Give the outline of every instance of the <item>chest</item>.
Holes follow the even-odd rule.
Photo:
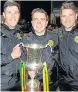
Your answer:
[[[66,50],[70,51],[74,51],[78,53],[78,33],[75,33],[71,34],[73,33],[70,33],[62,35],[62,37],[60,39],[60,48],[64,48],[62,49],[65,50],[66,52]]]
[[[18,41],[15,35],[11,35],[11,36],[8,37],[8,36],[1,37],[1,49],[3,52],[7,52],[11,51],[14,46],[18,43]]]

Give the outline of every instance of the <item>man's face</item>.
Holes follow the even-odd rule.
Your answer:
[[[46,27],[48,23],[47,18],[46,20],[46,15],[44,13],[36,12],[35,12],[32,17],[32,21],[31,22],[33,27],[35,31],[35,33],[43,34],[43,32],[44,32]]]
[[[10,28],[15,28],[16,24],[17,25],[20,15],[19,10],[17,6],[10,6],[6,7],[6,8],[3,14],[3,15],[5,19],[5,24]]]
[[[61,13],[60,20],[61,18],[61,22],[65,27],[66,28],[70,28],[75,24],[77,17],[77,16],[74,10],[70,9],[63,9]]]

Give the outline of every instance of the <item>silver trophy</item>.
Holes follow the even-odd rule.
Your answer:
[[[37,44],[25,44],[25,45],[22,43],[20,43],[22,46],[26,48],[26,53],[27,51],[26,56],[26,62],[24,62],[24,65],[25,71],[35,71],[35,73],[38,74],[38,72],[42,70],[43,66],[42,52],[43,49],[47,47],[47,45]],[[31,76],[30,74],[30,78],[32,79],[26,80],[26,77],[25,80],[23,79],[24,80],[24,84],[26,87],[26,91],[33,92],[35,92],[36,90],[36,92],[40,90],[40,84],[39,80],[35,79],[36,74],[34,77],[32,74]],[[25,74],[24,76],[26,76]]]
[[[27,91],[31,92],[35,92],[40,91],[40,84],[39,80],[35,79],[35,77],[38,73],[39,71],[43,71],[43,80],[44,84],[43,82],[44,86],[44,91],[48,91],[46,89],[46,85],[48,89],[48,75],[47,76],[45,75],[45,71],[47,75],[48,74],[46,66],[47,65],[43,64],[44,60],[43,62],[42,54],[42,50],[48,46],[49,44],[44,45],[40,44],[25,44],[21,43],[19,44],[26,48],[26,53],[27,51],[26,56],[26,60],[23,65],[21,78],[22,84],[21,82],[22,90],[23,91],[29,92]],[[35,71],[36,75],[34,77],[32,73],[30,76],[31,79],[27,80],[25,71]],[[45,76],[47,77],[46,79]],[[44,67],[44,71],[43,69]],[[47,82],[47,86],[46,84]]]

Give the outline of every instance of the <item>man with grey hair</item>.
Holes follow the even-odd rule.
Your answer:
[[[20,62],[19,63],[19,59],[13,60],[10,54],[12,50],[13,46],[15,46],[16,43],[17,45],[20,41],[17,37],[17,32],[16,32],[18,28],[17,24],[19,20],[20,14],[20,7],[18,3],[13,1],[9,1],[5,2],[4,6],[4,10],[3,14],[4,18],[4,22],[1,26],[1,81],[0,86],[1,84],[1,90],[3,91],[7,91],[11,90],[13,91],[17,90],[17,86],[19,82],[18,81],[17,73],[18,69],[18,66]]]
[[[60,15],[60,19],[62,24],[62,27],[58,29],[53,31],[53,32],[57,32],[57,33],[59,36],[59,45],[60,55],[59,70],[59,87],[61,91],[78,91],[78,32],[77,19],[77,15],[76,8],[73,2],[64,2],[61,7]]]

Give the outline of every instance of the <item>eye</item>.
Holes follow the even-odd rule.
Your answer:
[[[45,18],[41,18],[41,21],[45,21],[46,19]]]
[[[35,21],[39,20],[36,18],[31,19],[34,21]]]
[[[15,14],[19,14],[19,12],[15,12]]]
[[[68,15],[71,16],[73,16],[73,14]]]
[[[8,14],[11,14],[11,11],[7,11]]]
[[[15,14],[18,14],[16,11]]]
[[[61,17],[64,17],[62,18],[67,17],[65,15],[61,15]]]

